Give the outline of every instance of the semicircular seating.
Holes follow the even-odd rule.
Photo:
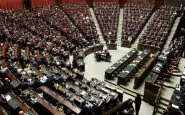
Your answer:
[[[168,6],[161,6],[155,13],[152,20],[150,21],[148,27],[147,25],[147,30],[144,32],[139,40],[139,49],[143,49],[141,47],[149,49],[152,48],[150,49],[154,48],[156,52],[157,51],[161,51],[163,48],[164,44],[165,44],[169,34],[172,26],[177,15],[177,9],[176,7]]]
[[[106,42],[113,41],[111,40],[116,41],[117,37],[117,31],[119,16],[119,4],[115,2],[96,2],[92,3],[94,4],[94,11],[97,19],[100,26],[101,32],[102,30],[103,37]]]
[[[147,21],[151,15],[154,9],[154,5],[146,4],[144,4],[128,3],[124,5],[123,17],[123,21],[122,38],[122,46],[126,47],[130,47],[130,46],[137,38],[145,25]]]

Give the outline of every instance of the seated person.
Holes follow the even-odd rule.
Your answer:
[[[109,52],[107,51],[109,50],[105,50],[101,51],[95,52],[95,55],[96,61],[102,61],[100,60],[107,61],[111,61],[111,56]]]

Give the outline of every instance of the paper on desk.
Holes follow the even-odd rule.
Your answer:
[[[172,107],[176,109],[180,109],[178,108],[180,107],[174,104],[172,104]]]
[[[10,101],[12,99],[10,95],[8,95],[5,97],[6,101]]]
[[[81,95],[85,95],[85,91],[83,91],[82,90]]]

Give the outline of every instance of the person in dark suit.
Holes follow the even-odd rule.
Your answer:
[[[141,107],[141,99],[140,94],[137,94],[137,97],[135,99],[135,107],[136,115],[139,115],[140,105]]]

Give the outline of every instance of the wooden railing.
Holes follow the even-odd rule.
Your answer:
[[[123,102],[115,107],[111,109],[108,111],[103,112],[103,115],[109,115],[119,110],[119,109],[123,109],[127,107],[129,102],[133,100],[129,99],[127,101]]]

